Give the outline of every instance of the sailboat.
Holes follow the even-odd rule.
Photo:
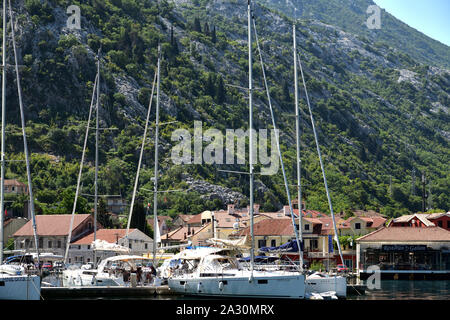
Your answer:
[[[202,296],[233,297],[268,298],[280,298],[303,299],[305,294],[305,277],[302,272],[291,272],[280,270],[263,271],[254,269],[255,259],[254,251],[255,251],[253,222],[253,181],[254,177],[252,160],[253,150],[253,137],[252,133],[253,123],[253,105],[252,94],[253,90],[252,69],[252,14],[251,1],[248,0],[248,45],[249,67],[249,167],[250,185],[250,231],[251,237],[250,260],[250,267],[246,268],[232,255],[219,248],[214,252],[196,251],[180,257],[182,263],[180,272],[175,272],[168,280],[169,289],[187,295]]]
[[[96,109],[97,113],[96,118],[96,134],[95,169],[95,179],[94,183],[95,187],[94,222],[94,243],[96,239],[97,219],[97,204],[98,198],[97,191],[98,169],[98,135],[99,127],[98,129],[99,109],[99,99],[100,95],[99,91],[100,85],[100,48],[97,57],[97,72],[94,84],[86,130],[83,149],[79,171],[78,175],[75,195],[69,227],[67,240],[65,253],[64,258],[64,264],[66,265],[68,260],[68,256],[70,247],[70,243],[72,240],[72,232],[79,193],[81,188],[81,180],[88,139],[91,119],[94,103],[95,95],[96,97]],[[94,264],[96,259],[94,255]]]
[[[0,300],[40,300],[41,284],[41,280],[40,276],[26,273],[24,267],[15,265],[0,264]],[[7,28],[6,13],[6,0],[3,0],[3,29],[2,82],[2,109],[1,152],[1,169],[0,202],[0,263],[3,263],[3,226],[5,209],[4,204],[5,157],[6,95],[6,32]],[[33,225],[38,265],[39,263],[39,257],[37,233],[34,212],[34,202],[32,190],[30,165],[25,130],[24,110],[22,100],[19,71],[18,72],[17,54],[15,40],[13,17],[12,12],[11,5],[9,2],[9,11],[11,19],[12,40],[13,44],[15,61],[15,67],[21,116],[25,158],[26,158],[27,175],[28,181],[30,200],[30,208]]]
[[[297,165],[297,178],[299,221],[300,231],[302,227],[302,197],[301,193],[300,146],[300,112],[298,102],[298,84],[297,61],[299,62],[300,69],[303,82],[306,100],[309,108],[310,108],[309,98],[308,97],[300,60],[297,55],[296,36],[296,27],[294,23],[293,28],[294,65],[295,100],[296,128],[296,143]],[[305,286],[305,291],[307,296],[329,292],[335,292],[338,297],[346,297],[347,291],[347,285],[346,278],[342,276],[332,276],[322,273],[315,273],[306,276]],[[325,185],[329,202],[336,237],[337,239],[337,233],[335,221],[325,175],[316,133],[312,113],[310,113],[312,125],[316,141],[316,145],[322,170]],[[343,262],[340,247],[339,240],[337,240],[340,256]],[[301,264],[303,260],[301,255],[300,256]]]

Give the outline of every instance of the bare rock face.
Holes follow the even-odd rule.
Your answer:
[[[247,197],[241,193],[233,191],[229,188],[216,185],[210,183],[203,180],[196,180],[188,176],[185,181],[189,186],[188,191],[194,191],[199,193],[203,199],[208,200],[220,199],[223,204],[233,204],[238,203],[242,200],[247,199]]]

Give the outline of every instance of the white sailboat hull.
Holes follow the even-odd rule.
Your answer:
[[[41,286],[40,281],[40,277],[36,275],[16,275],[0,274],[0,300],[40,300]]]
[[[346,278],[341,276],[329,276],[325,277],[306,277],[305,286],[305,293],[307,294],[328,292],[332,291],[336,292],[336,296],[343,298],[347,297],[347,285]]]
[[[305,295],[305,279],[304,275],[300,274],[257,272],[253,272],[253,279],[249,281],[251,275],[250,271],[241,271],[234,275],[230,275],[226,274],[213,276],[204,276],[200,277],[188,275],[184,276],[169,278],[168,281],[169,288],[175,292],[187,295],[225,297],[278,298],[303,299]]]
[[[117,277],[111,276],[107,273],[102,273],[98,274],[88,273],[87,275],[85,270],[65,270],[63,273],[63,278],[62,283],[63,287],[81,287],[104,286],[108,287],[113,286],[125,286],[122,277]]]

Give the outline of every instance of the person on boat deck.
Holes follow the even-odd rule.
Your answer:
[[[123,272],[123,280],[126,284],[129,280],[129,278],[130,274],[129,271],[128,271],[124,269]]]
[[[153,266],[153,264],[150,268],[150,273],[154,276],[158,275],[157,274],[157,271],[156,270]]]
[[[149,284],[151,283],[152,279],[152,274],[151,272],[147,272],[145,276],[145,282]]]
[[[137,278],[137,283],[141,283],[142,277],[142,271],[141,267],[137,267],[137,272],[136,270]]]

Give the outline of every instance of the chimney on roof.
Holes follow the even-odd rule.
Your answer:
[[[255,216],[257,214],[259,214],[259,210],[260,206],[259,204],[254,204],[254,212]]]
[[[228,204],[227,209],[228,214],[230,215],[234,214],[234,204]]]
[[[285,216],[290,216],[290,207],[287,205],[286,204],[283,208],[283,212]]]

